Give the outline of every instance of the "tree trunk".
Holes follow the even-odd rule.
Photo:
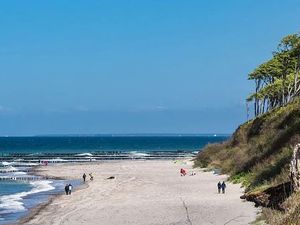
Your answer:
[[[257,97],[257,96],[255,96],[254,107],[255,117],[257,117],[259,113],[258,114],[259,110],[259,103]],[[255,80],[255,91],[256,95],[257,95],[257,94],[259,87],[259,82],[256,78]]]
[[[294,90],[293,97],[295,97],[299,95],[299,86],[298,82],[299,83],[298,79],[300,68],[300,55],[298,55],[296,64],[295,69],[294,84]]]
[[[299,191],[300,189],[300,144],[297,144],[294,148],[293,153],[293,157],[290,164],[291,180],[294,191]]]

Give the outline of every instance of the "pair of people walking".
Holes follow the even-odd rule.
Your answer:
[[[222,193],[225,194],[226,185],[224,181],[222,183],[219,181],[217,185],[218,189],[218,193],[220,194],[221,192],[222,189]]]
[[[65,191],[66,195],[71,195],[73,186],[71,184],[67,184],[65,187]]]

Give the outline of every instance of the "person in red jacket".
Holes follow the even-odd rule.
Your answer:
[[[181,167],[180,172],[181,176],[185,176],[186,174],[186,170],[182,168]]]

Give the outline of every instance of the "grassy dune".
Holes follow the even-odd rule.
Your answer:
[[[300,99],[296,99],[294,102],[280,108],[275,109],[240,126],[235,132],[229,141],[219,144],[213,144],[206,146],[204,150],[200,152],[195,161],[195,166],[210,168],[219,168],[224,173],[230,174],[230,179],[234,182],[242,183],[246,188],[246,196],[258,204],[269,208],[264,210],[265,220],[271,224],[298,224],[294,221],[300,220],[300,203],[298,194],[286,191],[289,184],[289,165],[292,155],[292,150],[295,145],[300,142]]]

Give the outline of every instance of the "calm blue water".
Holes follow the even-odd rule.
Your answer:
[[[158,151],[156,150],[165,151],[176,151],[180,150],[189,151],[197,151],[204,147],[208,143],[220,142],[226,140],[229,136],[215,136],[211,135],[209,136],[116,136],[118,137],[110,136],[77,137],[0,137],[0,153],[19,152],[42,153],[46,152],[57,153],[65,153],[72,152],[76,153],[85,152],[108,151]]]
[[[0,137],[0,156],[6,156],[12,153],[91,153],[107,151],[129,152],[134,151],[138,152],[165,151],[180,151],[193,152],[201,150],[206,144],[225,141],[229,136],[222,136],[205,135],[201,136],[109,136],[59,137]],[[27,183],[14,181],[5,182],[0,180],[0,224],[12,223],[22,216],[26,215],[28,209],[47,199],[51,193],[63,192],[64,181],[59,182],[54,181],[43,180],[41,181]],[[11,173],[0,173],[0,176],[12,176]],[[10,164],[16,169],[21,169],[21,167],[16,167],[15,164]],[[77,182],[73,181],[74,185]]]

